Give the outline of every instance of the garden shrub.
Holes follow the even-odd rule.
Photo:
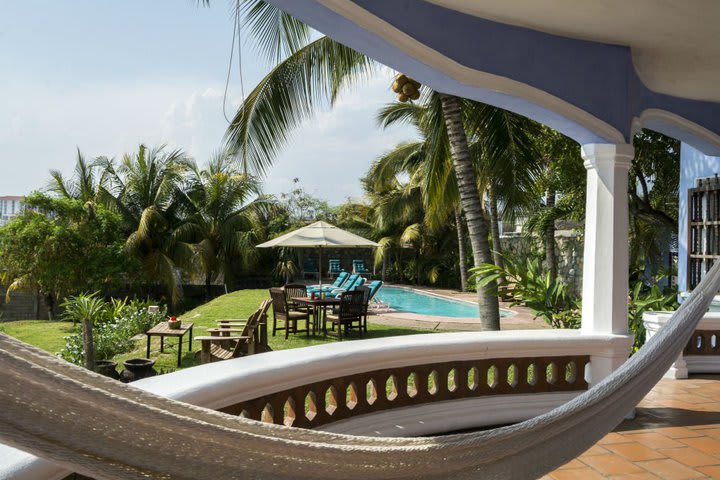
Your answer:
[[[134,300],[130,301],[111,299],[110,303],[106,301],[104,319],[97,323],[93,331],[93,336],[96,360],[108,360],[117,355],[132,351],[135,345],[132,339],[135,335],[143,334],[166,318],[166,308],[162,306],[157,313],[148,312],[149,300],[142,301]],[[66,345],[59,355],[67,361],[79,365],[83,365],[84,359],[82,333],[80,332],[64,337]]]
[[[531,309],[536,318],[541,317],[554,328],[570,328],[575,329],[580,327],[580,300],[573,295],[566,284],[558,279],[552,279],[549,271],[544,271],[540,259],[534,258],[527,258],[524,262],[515,260],[509,257],[504,257],[504,269],[492,264],[485,264],[471,269],[472,277],[476,282],[478,288],[487,288],[488,284],[493,281],[498,283],[498,293],[503,296],[511,296],[511,306],[524,305]]]
[[[643,313],[650,311],[671,311],[676,310],[679,305],[677,301],[677,292],[673,290],[667,293],[663,293],[656,282],[649,285],[642,281],[637,281],[634,285],[630,293],[629,300],[629,330],[634,336],[633,354],[644,345],[646,338],[646,331],[643,320]]]

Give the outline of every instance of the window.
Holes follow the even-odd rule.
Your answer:
[[[697,187],[688,190],[689,222],[688,237],[688,272],[687,285],[690,290],[694,289],[700,282],[705,273],[711,268],[716,260],[720,258],[720,179],[717,177],[697,180]]]

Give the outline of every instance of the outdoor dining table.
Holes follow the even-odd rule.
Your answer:
[[[180,326],[180,328],[172,329],[167,322],[161,322],[146,332],[147,340],[147,347],[146,358],[150,358],[151,336],[160,336],[160,352],[164,353],[164,337],[178,337],[177,367],[181,367],[183,335],[189,331],[188,351],[192,351],[193,322],[183,322]]]
[[[328,306],[339,306],[341,301],[339,298],[326,296],[325,298],[293,297],[290,299],[297,304],[306,306],[312,308],[313,314],[312,331],[314,336],[316,331],[320,331],[320,314],[324,315]]]

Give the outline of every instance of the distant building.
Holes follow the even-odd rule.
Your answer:
[[[0,196],[0,226],[7,224],[12,218],[20,213],[24,209],[23,196]]]

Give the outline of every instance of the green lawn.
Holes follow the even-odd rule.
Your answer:
[[[185,313],[180,318],[185,322],[192,322],[194,326],[193,336],[205,336],[207,328],[215,327],[218,319],[233,319],[244,320],[259,307],[260,303],[268,297],[268,291],[264,290],[241,290],[224,295]],[[73,325],[68,322],[30,320],[0,323],[0,329],[10,335],[54,354],[61,350],[64,345],[63,336],[73,333]],[[269,336],[269,345],[275,350],[295,348],[337,341],[335,338],[318,335],[308,337],[304,334],[291,334],[287,341],[284,337],[284,332],[280,332],[276,337]],[[164,371],[177,369],[177,340],[165,338],[165,353],[159,353],[159,338],[153,337],[151,349],[151,358],[156,359],[156,368]],[[345,341],[360,338],[374,338],[401,335],[427,333],[432,331],[370,324],[367,333],[360,337],[358,333],[351,333]],[[192,353],[187,350],[187,334],[184,338],[183,354],[180,368],[190,367],[199,363],[195,356],[200,347],[199,342],[193,341]],[[136,349],[113,359],[119,362],[131,358],[144,358],[146,353],[146,339],[136,341]],[[271,329],[272,313],[270,310],[269,319]]]
[[[23,320],[21,321],[16,321],[0,323],[0,331],[18,339],[54,354],[60,351],[65,345],[63,338],[75,332],[72,322],[33,320]]]

